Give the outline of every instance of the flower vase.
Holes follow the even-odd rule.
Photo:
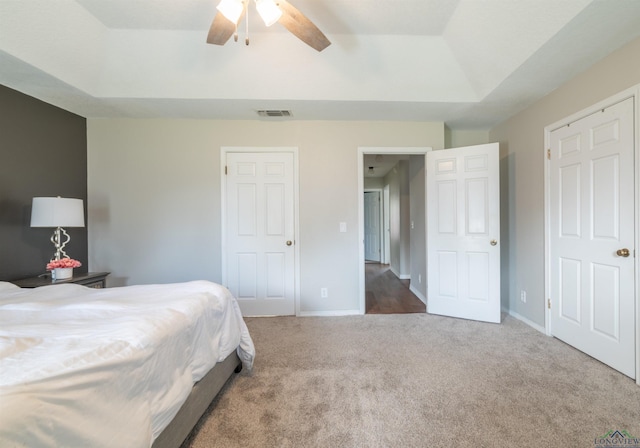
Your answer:
[[[56,281],[58,280],[62,280],[69,279],[73,277],[73,268],[54,268],[53,273],[52,280]]]

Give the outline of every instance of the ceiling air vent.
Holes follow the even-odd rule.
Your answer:
[[[257,112],[260,117],[291,117],[293,113],[289,110],[258,110]]]

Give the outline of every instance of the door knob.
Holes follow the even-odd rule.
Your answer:
[[[490,243],[492,246],[496,246],[498,242],[496,242],[498,241],[494,239],[490,241]]]
[[[291,246],[293,244],[291,240],[288,240],[286,243],[287,246]]]
[[[624,257],[629,257],[630,253],[629,249],[625,248],[617,250],[616,254],[619,256]]]

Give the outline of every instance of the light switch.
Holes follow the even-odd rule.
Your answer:
[[[339,229],[340,227],[340,232],[343,233],[347,232],[347,223],[345,222],[340,222]]]

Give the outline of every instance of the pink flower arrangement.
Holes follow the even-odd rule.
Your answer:
[[[63,258],[59,260],[54,260],[48,263],[46,267],[47,270],[51,270],[59,268],[76,268],[81,266],[83,264],[77,260],[69,258]]]

